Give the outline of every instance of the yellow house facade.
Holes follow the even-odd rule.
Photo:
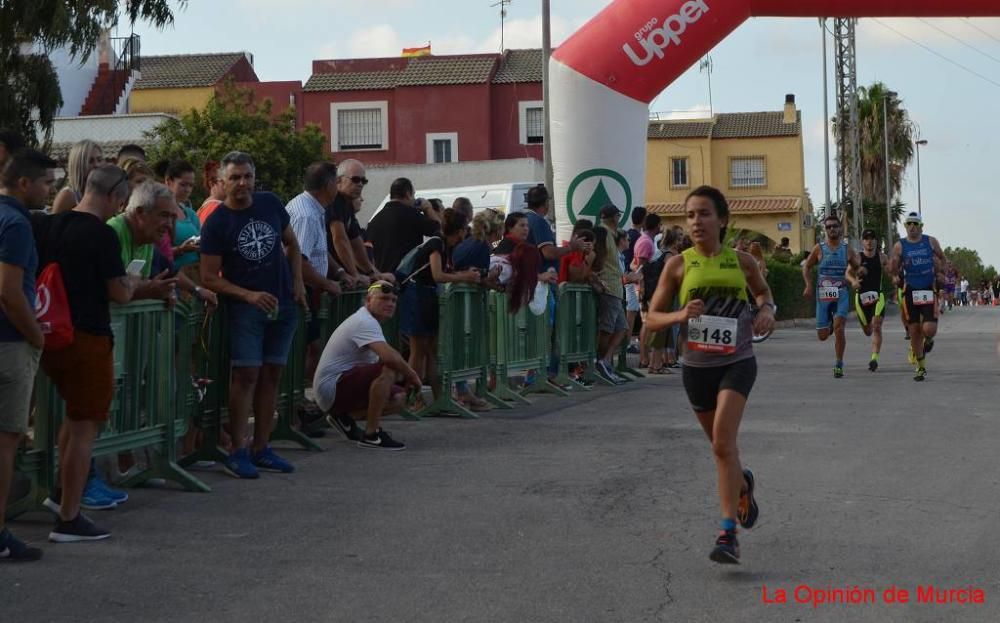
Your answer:
[[[774,247],[786,236],[794,253],[811,248],[815,241],[812,204],[805,186],[804,161],[800,113],[795,109],[794,96],[788,95],[784,111],[716,114],[712,119],[650,121],[647,142],[646,206],[649,211],[660,215],[666,223],[684,226],[683,202],[689,192],[700,185],[711,185],[721,190],[729,200],[731,214],[730,223],[733,228],[753,231],[767,238]]]
[[[129,103],[130,113],[164,113],[181,114],[193,109],[202,110],[216,93],[215,87],[202,87],[200,88],[169,88],[136,90],[132,92]]]
[[[202,110],[225,81],[231,79],[238,82],[258,81],[252,65],[252,57],[246,52],[194,54],[142,57],[139,77],[129,95],[129,113],[166,113],[180,115],[193,109]]]

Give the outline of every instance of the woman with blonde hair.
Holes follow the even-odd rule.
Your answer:
[[[72,210],[82,198],[85,191],[87,178],[91,170],[100,164],[103,159],[103,153],[101,149],[93,140],[83,140],[74,144],[70,150],[67,160],[67,173],[66,184],[56,195],[52,208],[52,213],[56,214]]]

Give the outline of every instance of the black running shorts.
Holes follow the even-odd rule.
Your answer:
[[[752,357],[721,367],[693,367],[685,365],[682,371],[683,383],[694,412],[703,412],[714,411],[717,405],[718,393],[723,390],[733,390],[748,398],[754,384],[757,373],[756,358]]]
[[[913,301],[913,291],[907,287],[905,294],[904,318],[907,324],[937,323],[937,303],[936,292],[934,302],[930,304],[919,305],[915,305]]]

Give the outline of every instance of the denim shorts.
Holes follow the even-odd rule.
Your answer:
[[[294,302],[289,301],[281,303],[277,320],[269,320],[267,312],[247,303],[230,303],[228,309],[230,328],[230,363],[232,367],[259,367],[263,364],[286,365],[298,322],[298,311]]]

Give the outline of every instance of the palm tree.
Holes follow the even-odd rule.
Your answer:
[[[859,87],[858,94],[860,155],[861,159],[861,185],[866,221],[877,222],[880,214],[884,222],[886,189],[885,170],[885,144],[884,107],[888,106],[889,154],[889,184],[891,196],[898,202],[904,174],[914,155],[914,125],[897,95],[891,93],[883,82],[876,82],[868,87]],[[902,212],[895,208],[892,214],[897,225]],[[835,135],[839,136],[840,128],[835,118],[833,125]]]

